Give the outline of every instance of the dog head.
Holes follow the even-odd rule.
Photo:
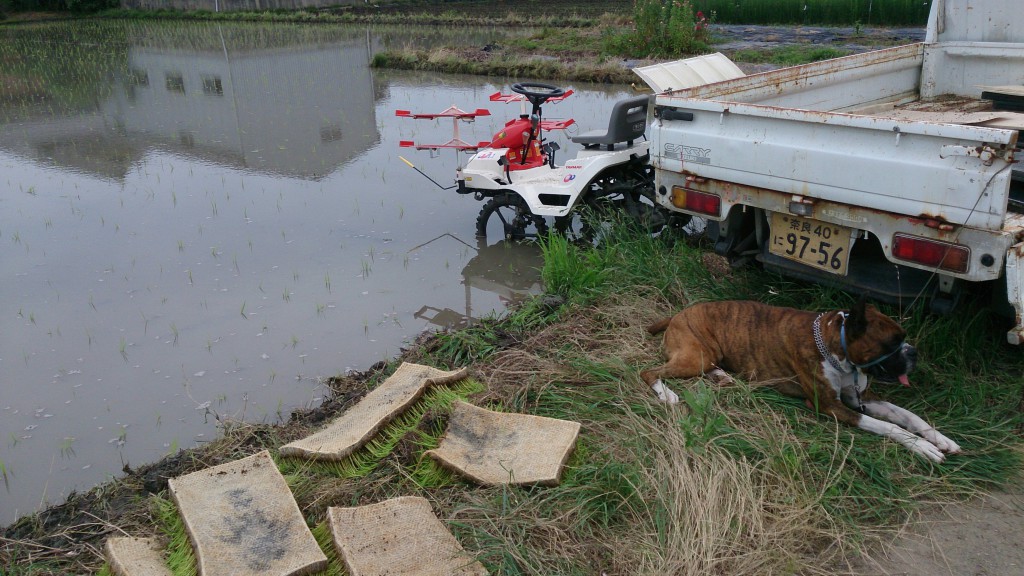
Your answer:
[[[906,332],[898,323],[861,299],[848,314],[845,323],[846,353],[847,359],[868,375],[887,381],[898,381],[905,386],[909,386],[907,375],[915,368],[917,357],[917,349],[905,342]]]

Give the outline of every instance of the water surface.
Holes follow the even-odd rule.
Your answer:
[[[88,22],[0,28],[0,73],[5,81],[0,106],[0,346],[0,525],[120,474],[124,465],[137,466],[215,437],[219,421],[277,422],[295,408],[317,404],[324,392],[319,379],[391,358],[421,332],[491,314],[541,289],[537,247],[477,242],[472,233],[480,202],[436,187],[399,160],[400,153],[442,183],[451,183],[460,156],[399,149],[398,140],[443,142],[451,138],[451,122],[418,122],[393,116],[396,109],[435,112],[456,104],[466,109],[489,108],[494,115],[460,127],[464,140],[487,140],[518,108],[486,100],[494,91],[509,91],[506,80],[375,71],[368,66],[373,53],[394,43],[453,41],[435,36],[449,32],[474,45],[495,40],[494,30],[452,31],[286,25]],[[628,94],[596,87],[574,86],[577,95],[545,111],[548,117],[576,117],[583,130],[602,127],[614,101]],[[575,152],[563,136],[556,136],[566,156]]]

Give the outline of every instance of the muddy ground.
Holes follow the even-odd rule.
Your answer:
[[[1024,574],[1024,548],[1020,542],[1024,531],[1024,489],[1018,486],[1006,491],[1002,490],[961,503],[927,509],[909,525],[892,543],[891,550],[876,552],[873,559],[860,562],[856,573],[862,575],[919,576],[1006,576]]]

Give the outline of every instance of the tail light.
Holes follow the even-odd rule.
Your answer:
[[[892,253],[895,258],[934,268],[960,273],[964,273],[968,270],[970,258],[970,250],[965,246],[897,233],[894,235]]]
[[[693,190],[678,186],[673,186],[671,201],[675,207],[707,215],[716,217],[720,216],[721,206],[721,198],[717,195]]]

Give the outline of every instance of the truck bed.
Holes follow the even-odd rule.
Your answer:
[[[945,94],[934,98],[922,99],[900,104],[890,103],[867,106],[863,108],[850,110],[850,113],[867,115],[918,122],[926,122],[980,126],[1019,130],[1024,130],[1024,112],[1001,110],[995,108],[992,100]]]
[[[945,82],[950,92],[930,97],[921,77],[926,67],[926,44],[907,45],[768,72],[656,95],[657,107],[692,114],[690,121],[663,120],[652,140],[655,166],[663,170],[690,173],[698,177],[916,217],[920,216],[983,230],[1001,230],[1010,194],[1012,156],[1023,121],[1021,113],[988,112],[980,99],[981,85],[958,91]],[[985,125],[993,122],[1011,125]]]

